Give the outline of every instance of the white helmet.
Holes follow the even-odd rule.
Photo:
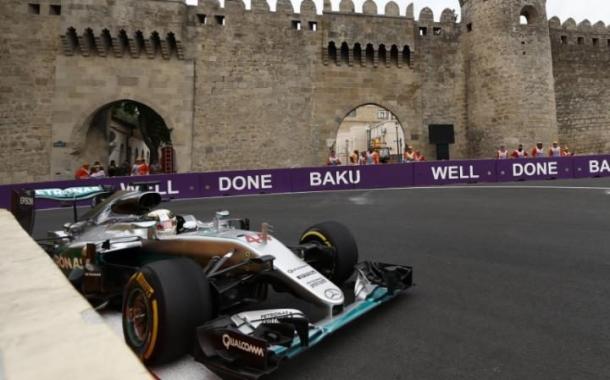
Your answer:
[[[147,216],[157,221],[156,226],[156,231],[157,235],[177,235],[177,219],[173,212],[169,210],[165,209],[158,209],[148,213]]]

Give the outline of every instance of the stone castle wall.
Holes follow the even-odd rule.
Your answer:
[[[0,2],[0,129],[0,159],[7,164],[0,167],[0,183],[66,178],[82,160],[88,159],[87,132],[94,114],[118,100],[132,99],[156,110],[172,130],[179,171],[197,171],[321,165],[344,117],[352,110],[364,104],[376,104],[394,113],[403,126],[406,142],[430,157],[435,157],[435,147],[428,142],[428,124],[454,124],[457,142],[450,147],[451,158],[489,157],[498,144],[532,143],[538,139],[548,142],[559,137],[579,152],[608,150],[604,142],[610,135],[607,70],[610,47],[600,25],[593,26],[586,38],[600,37],[597,46],[558,45],[562,33],[575,40],[579,32],[546,20],[543,0],[469,0],[462,0],[462,22],[458,23],[452,10],[445,10],[437,22],[427,7],[416,18],[411,4],[402,17],[396,4],[390,1],[382,12],[372,0],[365,1],[362,13],[355,13],[352,0],[342,0],[336,11],[326,1],[322,15],[311,0],[304,0],[296,11],[288,0],[279,0],[276,11],[271,13],[265,0],[253,0],[249,11],[240,0],[226,0],[224,8],[215,0],[204,0],[197,6],[188,6],[180,0],[7,0]],[[525,5],[539,9],[538,19],[532,25],[518,25],[519,12]],[[30,7],[33,2],[40,5],[39,15]]]
[[[577,25],[573,19],[569,19],[562,24],[559,19],[553,18],[549,21],[551,36],[551,44],[553,51],[553,66],[557,103],[557,117],[561,142],[568,144],[577,153],[587,153],[608,152],[610,148],[610,30],[602,22],[592,25],[586,20]]]

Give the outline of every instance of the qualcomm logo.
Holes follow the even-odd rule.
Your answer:
[[[233,338],[227,334],[223,334],[222,341],[224,346],[227,350],[231,347],[234,347],[240,350],[262,357],[264,357],[264,351],[263,347],[257,346],[241,340]]]

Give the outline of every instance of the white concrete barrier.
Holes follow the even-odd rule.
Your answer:
[[[119,337],[105,324],[100,316],[90,305],[71,285],[49,257],[26,233],[7,210],[0,209],[0,380],[41,379],[152,379],[151,375]]]

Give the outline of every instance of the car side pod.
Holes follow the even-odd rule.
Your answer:
[[[329,335],[378,306],[389,301],[412,286],[412,267],[372,262],[362,262],[355,266],[354,273],[348,283],[353,285],[353,302],[344,306],[342,310],[335,312],[323,319],[313,323],[308,320],[304,313],[296,309],[280,309],[245,311],[229,316],[220,317],[197,328],[197,343],[194,358],[222,377],[252,379],[256,379],[277,369],[281,361],[294,357],[320,342]]]

